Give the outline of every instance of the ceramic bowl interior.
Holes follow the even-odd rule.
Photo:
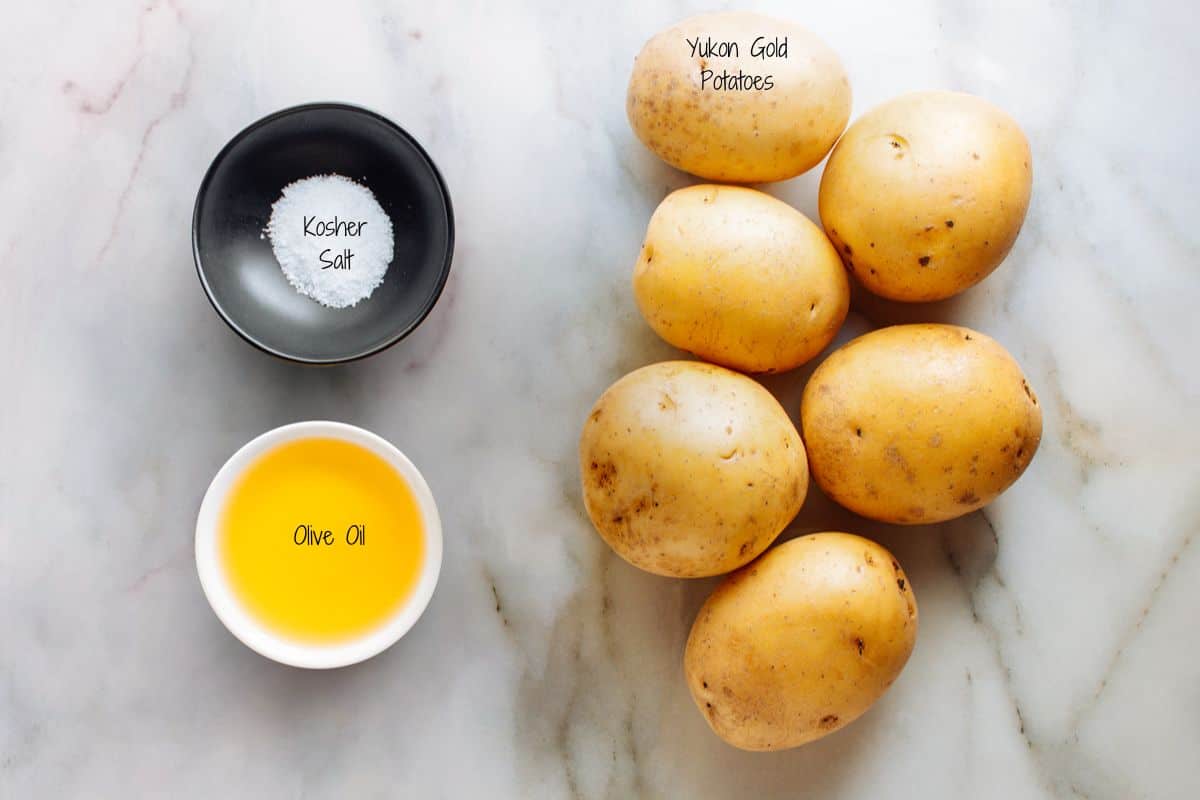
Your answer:
[[[303,363],[330,364],[366,357],[387,347],[411,332],[433,308],[449,275],[454,239],[453,214],[447,189],[435,165],[417,142],[397,125],[372,111],[340,104],[321,103],[286,109],[258,121],[235,136],[215,158],[199,189],[193,217],[193,252],[199,276],[212,305],[229,326],[251,344],[274,355]],[[391,219],[394,231],[394,257],[382,284],[367,299],[350,308],[330,309],[298,293],[287,281],[263,232],[284,186],[299,179],[335,172],[368,186]]]
[[[205,494],[197,519],[195,539],[195,557],[201,585],[212,608],[225,627],[251,649],[278,662],[299,667],[318,669],[341,667],[370,658],[394,644],[416,623],[430,601],[440,573],[443,546],[440,519],[432,493],[420,472],[396,447],[380,437],[361,428],[337,422],[310,421],[291,424],[264,433],[242,447],[219,470]],[[219,553],[220,518],[230,491],[245,469],[262,454],[286,442],[312,437],[335,438],[362,446],[386,460],[409,485],[417,501],[425,531],[425,555],[417,585],[408,599],[385,624],[359,638],[333,644],[309,644],[282,637],[265,627],[242,606],[228,583]]]

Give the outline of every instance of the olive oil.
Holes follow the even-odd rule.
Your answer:
[[[384,625],[404,604],[418,583],[427,546],[418,502],[405,479],[383,458],[360,445],[332,438],[310,438],[284,443],[263,454],[245,470],[228,496],[218,532],[220,560],[233,594],[258,623],[282,637],[305,643],[333,643],[358,638]]]

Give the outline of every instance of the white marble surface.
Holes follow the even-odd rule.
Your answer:
[[[1008,262],[985,283],[952,302],[905,309],[859,297],[845,335],[894,319],[958,320],[999,337],[1022,362],[1046,406],[1045,440],[1027,475],[987,511],[939,528],[903,529],[864,523],[812,493],[792,532],[838,527],[878,537],[903,560],[922,606],[921,638],[908,668],[878,707],[846,730],[795,752],[742,754],[715,740],[692,705],[681,676],[681,649],[692,615],[713,583],[658,580],[624,565],[591,533],[576,490],[575,437],[591,401],[622,372],[670,354],[638,317],[627,281],[647,217],[666,191],[689,181],[642,150],[624,122],[623,90],[634,53],[655,30],[693,11],[691,3],[265,3],[126,1],[28,3],[6,9],[0,64],[0,365],[4,385],[0,437],[0,797],[25,797],[998,798],[1194,798],[1200,795],[1200,520],[1198,167],[1193,75],[1200,65],[1188,2],[762,3],[819,31],[844,57],[855,91],[855,113],[906,89],[948,86],[984,94],[1017,116],[1034,143],[1036,187],[1027,225]],[[273,109],[318,98],[360,102],[390,115],[429,146],[456,200],[459,237],[454,272],[440,306],[412,339],[365,363],[318,371],[276,362],[240,342],[214,315],[195,280],[188,233],[194,192],[209,159],[234,131]],[[210,475],[239,444],[270,426],[320,416],[364,425],[393,440],[423,468],[442,504],[447,541],[443,579],[426,617],[400,645],[367,664],[331,673],[306,673],[268,663],[229,637],[204,603],[191,558],[193,518]],[[814,213],[817,172],[772,190]],[[804,373],[769,382],[794,412]]]

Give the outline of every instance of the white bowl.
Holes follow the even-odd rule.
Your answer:
[[[286,425],[261,434],[234,453],[216,474],[201,503],[196,525],[195,554],[200,582],[211,607],[226,628],[247,646],[264,656],[284,664],[311,669],[335,668],[361,662],[381,652],[396,642],[414,625],[429,603],[439,576],[443,546],[440,520],[433,496],[421,473],[396,447],[380,437],[356,426],[330,421],[308,421]],[[262,454],[285,442],[315,437],[333,438],[359,445],[380,456],[395,469],[411,488],[424,524],[425,555],[417,585],[407,600],[393,616],[377,628],[355,639],[328,645],[299,642],[281,636],[266,628],[247,612],[232,592],[219,557],[218,531],[220,518],[230,490],[246,468]]]

